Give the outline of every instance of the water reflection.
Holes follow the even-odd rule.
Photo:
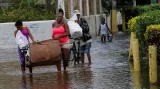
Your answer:
[[[63,77],[60,71],[58,74],[58,79],[57,77],[58,87],[57,85],[56,89],[69,89],[70,88],[70,84],[69,80],[68,73],[66,70],[64,73],[63,71]]]
[[[22,75],[21,77],[22,79],[20,83],[20,89],[31,89],[31,88],[33,81],[33,76],[31,75],[29,75],[29,81],[27,81],[27,79],[26,75]]]
[[[57,72],[57,74],[53,79],[53,77],[49,75],[50,76],[44,76],[46,75],[40,76],[35,75],[33,76],[32,74],[28,75],[22,75],[22,79],[20,83],[20,89],[68,89],[70,88],[70,84],[68,74],[67,72],[62,72],[64,73],[60,72]],[[45,78],[46,77],[48,78]]]
[[[95,77],[93,73],[93,71],[91,71],[92,64],[84,63],[86,64],[81,64],[74,67],[76,71],[69,74],[70,75],[70,79],[72,79],[72,85],[71,85],[73,89],[97,89],[99,88],[94,88],[95,84],[93,84],[94,81],[93,80]]]
[[[141,72],[139,71],[134,71],[133,65],[134,67],[133,63],[130,63],[130,69],[132,73],[134,82],[134,88],[137,89],[141,89],[142,84],[141,83]]]
[[[134,85],[135,89],[141,89],[141,73],[138,71],[134,71],[134,76],[133,74],[134,78]]]

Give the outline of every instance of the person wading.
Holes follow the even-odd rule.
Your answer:
[[[68,66],[68,62],[69,48],[68,50],[69,42],[69,37],[68,37],[70,33],[69,32],[69,28],[67,23],[63,21],[63,13],[59,12],[57,15],[56,21],[52,24],[52,39],[57,40],[59,40],[60,43],[62,48],[61,47],[62,52],[62,56],[63,62],[64,71],[66,71],[66,67]]]
[[[29,36],[30,38],[31,39],[33,43],[35,43],[34,38],[31,33],[28,27],[23,27],[23,24],[21,20],[17,20],[15,24],[15,25],[17,29],[14,33],[15,37],[16,37],[17,32],[20,30],[23,35],[27,38],[27,39],[29,43]],[[25,74],[25,58],[24,54],[21,50],[19,46],[18,49],[18,51],[20,59],[21,64],[21,68],[22,74]]]

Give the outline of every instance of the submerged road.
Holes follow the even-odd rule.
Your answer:
[[[120,32],[116,34],[117,35],[113,38],[113,42],[106,42],[106,44],[103,44],[99,42],[95,39],[92,43],[91,53],[92,59],[92,64],[90,65],[89,66],[88,61],[89,60],[85,59],[85,65],[79,64],[74,65],[73,62],[71,62],[66,72],[57,72],[56,66],[52,66],[38,67],[33,68],[33,74],[28,74],[28,68],[27,70],[27,74],[25,75],[21,75],[20,67],[19,62],[17,51],[17,49],[0,49],[0,89],[156,89],[156,88],[150,88],[148,83],[148,79],[146,77],[148,77],[148,73],[147,71],[143,71],[143,73],[142,73],[145,77],[139,77],[139,73],[134,74],[132,70],[132,66],[128,61],[127,57],[128,59],[129,42],[130,38],[129,34]],[[152,86],[158,88],[158,86]]]

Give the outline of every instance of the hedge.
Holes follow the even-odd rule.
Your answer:
[[[147,32],[148,33],[147,39],[146,39],[146,46],[148,47],[149,45],[156,45],[157,48],[157,58],[160,59],[160,25],[152,25],[152,26],[150,26],[147,28],[148,29],[148,32]],[[147,31],[147,30],[146,31]]]
[[[152,32],[153,30],[160,31],[160,24],[159,25],[150,25],[146,27],[146,30],[144,34],[145,38],[147,40],[149,36],[149,33]],[[152,30],[152,31],[151,30]],[[160,39],[160,38],[159,38]]]
[[[136,22],[136,20],[140,18],[140,16],[137,16],[133,18],[128,21],[128,27],[130,32],[132,32],[134,29]]]
[[[151,4],[149,5],[145,5],[141,6],[131,7],[124,9],[124,10],[126,17],[126,21],[128,22],[131,18],[132,17],[138,16],[144,14],[146,12],[156,10],[160,10],[160,4]]]
[[[50,20],[55,19],[56,15],[55,16],[55,12],[51,11],[49,13],[46,9],[45,5],[39,4],[32,4],[29,6],[25,5],[27,4],[23,4],[21,5],[17,8],[11,7],[5,8],[1,8],[0,11],[1,15],[0,13],[0,23],[10,22],[14,22],[18,19],[20,19],[24,21],[29,21],[44,20]]]
[[[141,15],[140,16],[136,21],[136,24],[134,25],[133,32],[135,32],[140,44],[141,55],[142,57],[146,55],[146,49],[147,51],[146,43],[144,35],[146,31],[146,27],[153,24],[160,24],[160,10],[156,10],[152,11],[149,11]]]

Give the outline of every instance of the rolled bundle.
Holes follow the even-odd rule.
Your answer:
[[[72,38],[78,38],[82,36],[82,29],[79,25],[79,24],[74,21],[68,21],[68,25],[70,30],[70,34]]]

